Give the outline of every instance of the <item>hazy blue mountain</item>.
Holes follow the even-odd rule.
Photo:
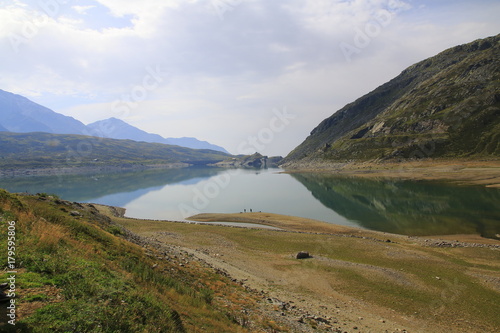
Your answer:
[[[174,145],[196,149],[209,149],[218,151],[223,152],[229,154],[229,152],[225,149],[223,147],[212,144],[206,141],[201,141],[195,138],[191,137],[182,137],[180,138],[167,138],[165,139],[165,143],[169,144]]]
[[[159,135],[155,134],[151,134],[137,128],[119,119],[113,117],[111,118],[95,122],[87,125],[89,135],[106,138],[121,139],[126,139],[145,142],[156,143],[164,143],[165,139]]]
[[[17,133],[42,132],[56,134],[78,134],[89,135],[107,138],[120,139],[125,139],[155,143],[161,143],[196,149],[208,149],[228,153],[224,148],[193,138],[184,137],[182,138],[164,138],[160,135],[148,133],[133,126],[121,120],[115,118],[111,118],[93,123],[87,126],[74,118],[57,113],[22,96],[1,90],[0,91],[0,131],[7,131]]]
[[[34,132],[44,132],[56,134],[83,134],[86,129],[84,124],[74,118],[57,113],[45,107],[33,102],[22,96],[4,91],[0,89],[0,125],[8,131],[21,133]]]
[[[128,139],[136,141],[140,141],[154,143],[160,143],[196,149],[209,149],[226,153],[228,153],[225,149],[219,146],[211,144],[205,141],[201,141],[195,138],[186,137],[180,138],[164,138],[157,134],[148,133],[121,120],[116,118],[111,118],[99,121],[87,125],[89,135],[107,138],[120,139]]]

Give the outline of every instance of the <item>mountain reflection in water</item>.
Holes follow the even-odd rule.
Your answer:
[[[477,234],[496,239],[500,233],[500,190],[478,186],[461,186],[440,182],[396,180],[383,179],[379,180],[308,173],[281,174],[279,169],[228,169],[199,167],[192,168],[105,173],[88,175],[72,175],[0,178],[0,187],[12,192],[53,193],[69,201],[91,202],[123,207],[127,208],[127,216],[154,219],[182,219],[188,217],[181,213],[181,206],[193,208],[193,212],[232,213],[253,210],[315,219],[337,224],[407,235]],[[206,197],[202,198],[202,192],[210,191]]]
[[[362,227],[373,230],[409,235],[479,234],[485,237],[494,238],[500,231],[500,190],[477,186],[461,186],[439,182],[399,180],[379,180],[349,177],[342,177],[320,174],[293,174],[292,176],[304,185],[316,199],[339,214],[352,221],[356,221]]]

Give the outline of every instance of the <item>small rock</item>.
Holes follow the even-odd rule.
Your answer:
[[[310,258],[310,256],[309,252],[301,251],[297,253],[296,258],[297,259],[305,259]]]

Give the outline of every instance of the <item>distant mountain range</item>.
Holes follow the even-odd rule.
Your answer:
[[[452,48],[408,68],[397,77],[357,100],[347,105],[319,124],[305,141],[291,152],[282,162],[282,166],[290,168],[314,167],[348,162],[371,161],[394,161],[410,159],[435,158],[453,159],[482,158],[500,158],[500,35],[495,36]]]
[[[140,141],[154,143],[160,143],[174,145],[196,149],[209,149],[230,154],[224,148],[205,141],[201,141],[195,138],[184,137],[182,138],[164,138],[157,134],[152,134],[139,129],[117,118],[109,118],[109,119],[98,121],[87,125],[87,129],[89,130],[89,135],[106,138],[121,139],[128,139],[136,141]]]
[[[0,132],[0,174],[15,174],[19,170],[38,169],[84,168],[88,170],[104,170],[111,168],[119,170],[126,169],[157,167],[181,167],[191,165],[210,165],[228,159],[231,155],[217,151],[205,149],[195,149],[165,144],[113,139],[71,134],[57,134],[38,132],[22,133]]]
[[[114,118],[107,119],[90,124],[87,126],[74,118],[57,113],[22,96],[1,90],[0,91],[0,131],[5,131],[17,133],[42,132],[54,134],[66,134],[89,135],[106,138],[119,139],[126,139],[154,143],[160,143],[180,146],[195,149],[208,149],[228,153],[224,148],[195,138],[164,138],[157,134],[148,133],[124,122],[124,121]]]

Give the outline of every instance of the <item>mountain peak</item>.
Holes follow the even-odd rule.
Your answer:
[[[24,133],[29,132],[44,132],[58,134],[83,134],[86,128],[84,124],[77,120],[71,117],[62,115],[36,103],[23,96],[0,90],[0,123],[7,131]]]
[[[79,121],[71,117],[60,114],[34,102],[25,97],[5,91],[0,89],[0,132],[4,131],[21,133],[36,132],[42,132],[56,134],[79,134],[116,139],[124,139],[154,143],[160,143],[180,146],[195,149],[208,149],[223,152],[229,154],[224,148],[193,138],[164,138],[157,134],[152,134],[135,127],[120,119],[113,117],[92,123],[86,126]]]
[[[176,138],[165,138],[157,134],[152,134],[135,127],[120,119],[113,117],[107,119],[95,122],[86,126],[91,131],[91,135],[108,138],[121,139],[125,139],[155,143],[160,143],[180,146],[195,149],[208,149],[228,153],[224,148],[217,146],[205,141],[201,141],[195,138],[190,137]]]

